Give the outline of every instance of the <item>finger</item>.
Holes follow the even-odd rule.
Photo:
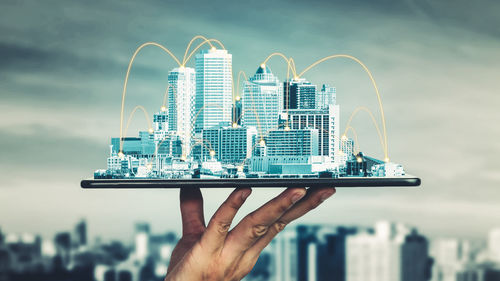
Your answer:
[[[203,200],[201,192],[199,188],[187,188],[185,187],[180,189],[180,205],[182,221],[183,236],[191,236],[200,235],[205,230],[205,226],[203,206]]]
[[[335,188],[310,188],[304,198],[298,202],[291,208],[269,228],[269,231],[261,238],[245,253],[244,258],[249,260],[249,262],[257,259],[261,252],[272,240],[275,236],[285,228],[285,226],[294,220],[304,215],[318,206],[328,198],[332,196],[336,192]]]
[[[289,188],[273,199],[255,211],[245,217],[228,235],[223,250],[222,254],[227,255],[230,261],[239,257],[261,237],[266,233],[270,225],[271,225],[283,215],[292,205],[298,201],[305,195],[306,191],[304,188]]]
[[[224,203],[220,206],[211,219],[205,232],[201,240],[206,249],[219,250],[222,248],[232,222],[237,212],[251,193],[251,188],[242,188],[240,189],[235,189],[229,196]]]

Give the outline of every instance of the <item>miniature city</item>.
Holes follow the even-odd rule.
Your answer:
[[[387,157],[383,161],[364,155],[346,133],[340,134],[339,106],[336,102],[336,88],[325,84],[319,88],[297,74],[281,83],[265,63],[260,65],[253,76],[243,82],[241,89],[239,82],[235,93],[232,72],[232,56],[226,49],[219,49],[213,47],[195,54],[195,68],[181,65],[168,73],[168,85],[163,105],[153,117],[152,123],[147,131],[140,131],[138,137],[127,137],[122,125],[119,137],[112,138],[106,170],[95,170],[94,179],[175,179],[198,178],[277,178],[400,177],[405,175],[402,165],[390,162]],[[143,107],[137,106],[132,113]],[[123,105],[122,101],[122,124],[123,120]]]

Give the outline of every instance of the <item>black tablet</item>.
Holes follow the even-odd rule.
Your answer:
[[[383,187],[397,186],[402,187],[415,187],[419,186],[421,182],[420,178],[408,175],[397,177],[353,177],[331,178],[237,178],[205,179],[200,178],[186,179],[90,179],[81,181],[81,188],[93,188],[97,189],[108,188],[126,189],[135,188],[180,188],[185,187],[214,188],[225,188],[248,187],[263,188],[286,187]]]

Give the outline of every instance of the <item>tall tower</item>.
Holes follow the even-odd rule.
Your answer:
[[[172,70],[168,76],[168,82],[170,85],[168,93],[168,125],[169,131],[175,132],[179,136],[182,143],[182,150],[184,155],[190,152],[191,143],[191,139],[193,132],[194,106],[195,91],[196,87],[195,78],[195,71],[193,68],[185,67],[180,67]]]
[[[232,55],[225,50],[213,48],[209,50],[203,50],[195,56],[196,82],[195,109],[196,120],[195,121],[195,132],[199,133],[204,129],[220,125],[220,123],[230,124],[232,116]]]
[[[299,78],[297,79],[293,79],[289,81],[284,82],[283,108],[286,112],[289,109],[314,109],[316,105],[316,97],[317,87],[309,82],[303,78]]]
[[[242,125],[247,126],[253,126],[257,128],[259,137],[267,135],[270,130],[277,128],[278,122],[278,115],[280,111],[280,103],[282,99],[282,86],[267,66],[261,65],[257,70],[254,76],[244,83],[242,108],[243,118]]]

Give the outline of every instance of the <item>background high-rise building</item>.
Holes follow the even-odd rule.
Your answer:
[[[321,90],[317,92],[315,101],[316,105],[315,107],[318,109],[329,107],[327,106],[336,104],[336,89],[335,87],[331,87],[327,84],[323,84]]]
[[[284,82],[283,93],[283,108],[286,112],[287,109],[314,109],[316,106],[316,95],[317,87],[309,82],[303,78],[299,78]]]
[[[489,234],[488,241],[488,250],[490,258],[493,261],[500,264],[500,227],[498,228],[492,229]]]
[[[185,155],[190,152],[191,139],[193,134],[194,102],[196,86],[195,81],[195,71],[193,68],[185,67],[179,67],[174,69],[169,73],[168,78],[169,87],[168,94],[168,125],[169,131],[175,132],[180,138],[182,142],[182,153]]]
[[[287,126],[291,129],[295,129],[314,128],[318,130],[318,155],[325,156],[329,156],[333,161],[338,153],[339,149],[339,105],[330,105],[326,108],[322,109],[292,109],[282,114],[280,122],[281,127]]]
[[[242,125],[247,126],[253,126],[257,128],[259,137],[265,136],[272,129],[277,128],[278,122],[278,115],[281,109],[282,93],[282,86],[267,65],[261,65],[257,70],[254,76],[244,83],[243,93],[242,110],[243,115]]]
[[[311,156],[318,155],[318,130],[314,128],[306,128],[302,129],[297,129],[285,130],[279,129],[270,131],[266,140],[267,152],[267,156]]]
[[[195,131],[199,133],[203,129],[217,126],[222,122],[230,124],[232,116],[232,108],[233,104],[232,91],[232,55],[225,50],[219,49],[211,49],[202,51],[195,56],[196,85],[195,106]]]

